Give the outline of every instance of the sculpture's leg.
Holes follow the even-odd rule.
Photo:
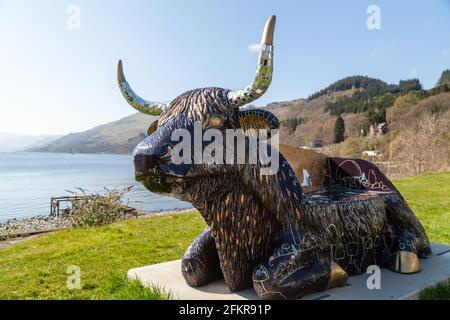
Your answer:
[[[223,252],[219,252],[220,256],[219,258],[221,262],[221,268],[223,273],[224,279],[229,289],[234,292],[244,290],[252,287],[252,274],[254,267],[256,263],[252,260],[247,260],[246,257],[238,256],[226,256]]]
[[[422,225],[403,199],[399,195],[395,195],[386,197],[386,209],[389,226],[388,231],[385,236],[385,241],[390,255],[384,264],[392,270],[401,273],[414,273],[420,271],[420,264],[419,257],[424,257],[431,253],[430,245],[424,229]]]
[[[420,263],[419,258],[417,254],[418,251],[417,246],[417,236],[414,231],[410,231],[405,229],[406,230],[401,230],[388,234],[389,251],[389,255],[385,264],[387,267],[396,272],[408,274],[413,273],[420,271]]]
[[[389,264],[389,268],[393,271],[406,274],[413,273],[420,271],[420,262],[418,257],[415,253],[407,251],[398,251],[391,254]]]
[[[347,273],[336,263],[330,260],[330,255],[325,252],[319,252],[320,248],[315,245],[314,239],[310,237],[307,245],[303,246],[300,253],[298,243],[305,243],[305,236],[301,241],[295,236],[290,237],[289,235],[284,237],[282,243],[278,244],[272,254],[265,263],[256,267],[253,273],[253,285],[258,295],[263,299],[286,299],[299,298],[307,294],[324,290],[330,288],[344,285],[348,278]]]
[[[348,275],[339,265],[334,262],[330,264],[324,261],[312,261],[298,264],[294,262],[288,262],[278,265],[277,268],[270,267],[270,263],[258,266],[253,273],[253,282],[255,290],[262,299],[290,299],[299,298],[308,294],[344,285],[347,281]]]
[[[429,241],[425,231],[422,225],[402,197],[398,193],[393,195],[388,195],[385,199],[387,216],[389,224],[391,227],[391,231],[394,236],[394,241],[392,242],[394,247],[390,252],[400,251],[404,250],[414,252],[421,258],[425,257],[431,253],[431,249]]]
[[[215,244],[215,242],[209,227],[205,227],[203,231],[193,242],[186,251],[182,259],[182,273],[188,285],[195,287],[202,286],[207,284],[222,277],[218,255]]]

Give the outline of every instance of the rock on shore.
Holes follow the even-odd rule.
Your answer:
[[[0,222],[0,237],[5,237],[23,234],[60,229],[70,227],[70,220],[66,217],[42,216],[43,215],[24,219],[11,219],[4,222]]]

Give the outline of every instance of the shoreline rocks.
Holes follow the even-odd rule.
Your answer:
[[[61,217],[47,216],[40,215],[29,218],[21,219],[10,219],[0,223],[0,239],[3,238],[11,237],[47,231],[56,230],[64,228],[70,227],[70,222],[69,218],[65,217]]]
[[[0,222],[0,240],[9,239],[16,237],[25,236],[37,233],[44,232],[54,231],[71,227],[71,223],[70,216],[62,216],[58,217],[46,215],[39,215],[33,217],[21,219],[15,218]],[[147,212],[142,213],[137,216],[124,216],[123,220],[134,218],[139,218],[158,217],[173,214],[178,214],[195,210],[196,209],[191,208],[189,209],[174,209],[165,211]]]

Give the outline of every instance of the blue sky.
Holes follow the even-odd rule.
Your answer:
[[[277,14],[277,25],[275,37],[275,70],[272,85],[264,97],[256,102],[259,107],[271,102],[304,97],[345,76],[359,74],[380,78],[393,84],[402,79],[418,77],[427,89],[434,85],[443,69],[450,68],[450,0],[420,1],[381,1],[375,0],[311,1],[221,0],[158,1],[42,0],[38,1],[12,0],[0,0],[0,131],[39,134],[61,134],[85,130],[99,124],[115,120],[133,113],[121,96],[115,81],[115,65],[118,58],[123,58],[126,76],[135,91],[148,100],[166,101],[189,89],[207,86],[219,86],[234,89],[248,85],[255,71],[257,53],[248,47],[259,42],[266,18],[272,14]],[[368,5],[378,5],[381,11],[381,30],[369,30],[365,24],[368,16],[366,12]],[[67,29],[68,5],[77,5],[80,9],[80,30]]]

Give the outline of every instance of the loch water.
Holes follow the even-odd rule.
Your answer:
[[[131,155],[82,154],[33,153],[29,152],[18,152],[16,153],[0,153],[0,221],[15,218],[20,219],[40,215],[48,215],[50,210],[50,197],[55,196],[71,195],[66,190],[76,191],[77,187],[93,192],[102,191],[104,187],[111,188],[123,188],[129,186],[134,186],[124,198],[124,202],[134,207],[150,211],[160,211],[186,208],[190,208],[191,204],[172,198],[153,194],[147,190],[134,180],[134,167]]]

